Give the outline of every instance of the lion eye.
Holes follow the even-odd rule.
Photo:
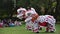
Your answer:
[[[23,11],[18,11],[21,13]]]
[[[30,14],[32,13],[28,13],[28,16],[32,15]]]

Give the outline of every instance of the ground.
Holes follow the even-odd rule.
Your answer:
[[[33,33],[33,32],[25,29],[25,25],[23,24],[22,26],[10,27],[0,28],[0,34],[36,34],[38,33]],[[44,32],[46,30],[43,28],[42,32],[41,30],[39,34],[60,34],[60,24],[56,24],[56,32],[54,33],[48,33]]]

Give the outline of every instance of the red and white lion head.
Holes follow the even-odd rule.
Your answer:
[[[20,19],[24,18],[24,17],[26,10],[25,8],[21,8],[17,9],[17,17]]]

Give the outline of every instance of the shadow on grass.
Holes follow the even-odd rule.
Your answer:
[[[40,32],[38,33],[34,33],[37,34],[55,34],[55,31],[54,33],[48,32]]]

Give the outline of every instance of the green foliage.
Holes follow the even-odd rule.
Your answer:
[[[31,3],[30,2],[29,0],[17,0],[17,7],[20,6],[26,7],[27,6]]]
[[[57,3],[58,2],[53,2],[52,5],[52,7],[56,7]]]

